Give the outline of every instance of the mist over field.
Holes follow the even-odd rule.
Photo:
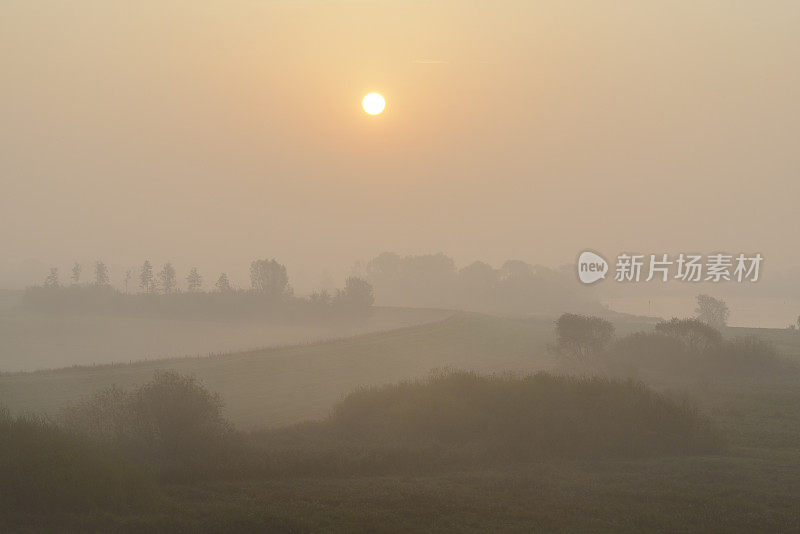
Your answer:
[[[277,533],[516,532],[793,532],[800,529],[800,253],[796,242],[800,123],[800,3],[555,2],[232,0],[138,2],[5,0],[0,12],[0,532],[273,532]]]

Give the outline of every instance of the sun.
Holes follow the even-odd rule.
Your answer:
[[[365,95],[362,101],[362,106],[365,112],[371,115],[377,115],[383,112],[386,104],[383,96],[378,93],[370,93]]]

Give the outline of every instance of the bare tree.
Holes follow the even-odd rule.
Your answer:
[[[195,266],[190,271],[186,278],[188,290],[190,292],[197,292],[201,290],[202,286],[202,278]]]

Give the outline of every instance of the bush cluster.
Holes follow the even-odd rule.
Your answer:
[[[0,509],[11,515],[18,514],[44,516],[66,512],[89,512],[99,509],[124,511],[152,505],[159,498],[154,481],[143,471],[110,448],[91,443],[61,429],[41,418],[29,416],[12,417],[5,411],[0,410]]]
[[[780,373],[794,371],[793,367],[780,357],[774,345],[755,336],[748,336],[725,339],[718,330],[696,319],[674,319],[657,323],[652,332],[638,332],[619,339],[609,348],[604,356],[612,363],[626,363],[642,369],[664,374],[682,375],[749,376]]]
[[[467,372],[450,372],[421,380],[380,387],[364,388],[351,394],[335,407],[329,423],[336,431],[354,440],[390,443],[437,443],[455,446],[470,446],[499,457],[521,459],[545,456],[578,457],[620,457],[717,452],[724,445],[715,427],[692,406],[674,401],[649,389],[640,383],[597,377],[558,376],[545,373],[522,376],[481,376]]]
[[[62,427],[92,442],[113,448],[132,460],[155,470],[160,476],[174,479],[207,476],[227,464],[236,453],[239,437],[222,413],[222,403],[217,394],[210,392],[192,377],[183,376],[171,371],[158,371],[151,382],[131,392],[111,387],[63,411],[59,420]]]

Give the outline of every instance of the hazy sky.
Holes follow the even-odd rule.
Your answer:
[[[104,258],[118,284],[122,269],[150,258],[156,265],[171,259],[180,267],[198,265],[210,277],[223,269],[242,277],[251,258],[275,257],[312,285],[325,268],[338,278],[356,261],[390,249],[404,254],[443,251],[462,263],[479,257],[496,264],[510,257],[543,264],[569,263],[585,247],[605,252],[760,251],[774,268],[800,265],[800,200],[800,2],[667,2],[265,1],[142,1],[138,2],[3,0],[0,15],[0,287],[35,282],[25,271],[31,260],[68,269],[72,262]],[[387,111],[373,118],[360,110],[361,97],[372,90],[386,96]]]

